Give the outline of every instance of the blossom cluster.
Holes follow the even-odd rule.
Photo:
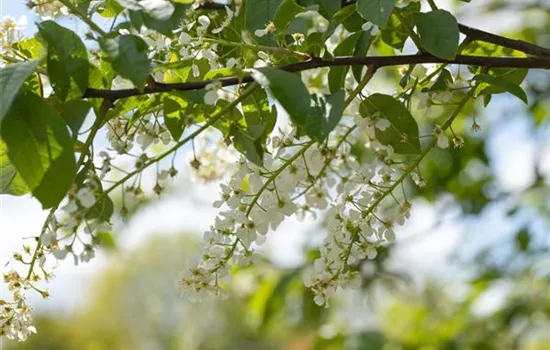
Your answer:
[[[11,293],[11,301],[4,299],[0,299],[0,336],[5,336],[10,339],[25,340],[29,334],[37,332],[32,324],[31,309],[26,302],[26,291],[33,290],[38,292],[46,299],[49,295],[48,291],[39,289],[38,284],[42,281],[47,281],[53,278],[53,271],[58,261],[62,260],[71,255],[75,264],[88,262],[95,257],[95,251],[102,242],[101,234],[111,232],[111,225],[97,212],[102,204],[102,195],[100,181],[95,172],[90,171],[80,187],[73,187],[69,192],[64,205],[55,215],[49,216],[45,224],[42,235],[37,239],[35,247],[24,246],[22,253],[14,253],[13,259],[26,265],[35,267],[28,271],[27,275],[22,275],[16,270],[11,270],[5,273],[3,277],[5,283]]]
[[[328,143],[324,145],[315,144],[306,137],[295,139],[295,130],[272,136],[269,143],[271,152],[264,156],[263,166],[259,167],[243,159],[239,160],[239,168],[229,182],[221,184],[220,199],[214,203],[214,207],[223,208],[208,231],[204,232],[204,241],[201,245],[201,252],[184,272],[180,282],[184,292],[194,298],[203,293],[217,294],[221,292],[220,283],[229,278],[229,273],[233,265],[246,266],[255,258],[254,247],[263,244],[269,231],[277,229],[284,219],[294,215],[301,219],[307,216],[315,218],[320,212],[325,214],[328,232],[321,249],[321,257],[315,261],[313,268],[304,277],[304,281],[315,293],[315,300],[320,306],[328,303],[328,297],[340,287],[355,286],[361,281],[356,264],[361,260],[375,258],[377,245],[395,240],[394,227],[403,224],[409,214],[410,204],[405,201],[384,211],[379,204],[393,189],[398,178],[402,173],[399,167],[393,164],[391,147],[380,145],[369,131],[377,124],[385,126],[379,119],[358,117],[357,121],[363,125],[359,128],[342,125],[333,132]],[[372,163],[361,165],[351,153],[350,143],[357,138],[366,139],[368,147],[377,155]]]
[[[16,20],[16,19],[10,16],[4,16],[0,21],[0,51],[5,55],[9,55],[11,48],[12,44],[19,41],[23,38],[23,31],[27,24],[27,20],[26,16],[22,16]]]
[[[31,288],[30,283],[27,278],[22,277],[16,270],[7,271],[2,277],[4,282],[8,289],[12,293],[13,301],[8,301],[0,298],[0,337],[4,336],[8,338],[21,341],[26,340],[29,335],[36,332],[35,328],[32,324],[32,317],[31,313],[32,309],[27,304],[25,294],[27,289]]]
[[[35,11],[38,17],[42,18],[43,20],[56,18],[57,16],[64,15],[69,15],[69,11],[60,1],[56,0],[32,0],[27,2],[27,6]]]

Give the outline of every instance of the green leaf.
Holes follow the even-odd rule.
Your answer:
[[[367,31],[362,31],[358,40],[357,44],[353,53],[354,56],[366,56],[373,40],[372,34]],[[362,66],[352,66],[352,72],[355,78],[358,82],[361,80],[364,67]]]
[[[171,97],[165,96],[163,102],[164,119],[166,126],[172,137],[176,142],[180,139],[186,126],[185,122],[185,118],[182,112],[188,107],[188,102],[182,98],[177,97],[172,95]]]
[[[380,27],[385,27],[386,24],[391,14],[396,1],[394,0],[357,0],[357,9],[360,15],[366,20]]]
[[[233,144],[236,149],[241,153],[245,155],[248,160],[259,166],[263,165],[263,158],[264,150],[261,142],[252,135],[237,128],[231,132],[233,139]]]
[[[472,41],[460,52],[465,55],[484,56],[503,56],[524,57],[527,55],[522,52],[490,43],[485,42],[481,41]]]
[[[324,141],[332,130],[337,126],[342,116],[344,108],[345,92],[341,90],[336,92],[335,92],[327,97],[323,95],[312,95],[312,104],[305,127],[306,134],[311,137],[311,138],[320,142]]]
[[[20,196],[29,193],[30,191],[25,182],[21,176],[10,161],[8,157],[8,151],[7,146],[0,138],[0,194],[8,194],[16,196]]]
[[[245,2],[245,27],[253,36],[253,38],[263,45],[272,45],[276,43],[271,39],[269,34],[265,35],[262,37],[258,37],[254,35],[255,31],[264,29],[268,24],[274,20],[276,12],[283,0],[254,0]]]
[[[486,74],[498,78],[503,78],[512,83],[518,85],[522,83],[528,73],[528,69],[522,68],[491,68]],[[488,84],[480,84],[480,94],[495,94],[504,93],[508,90],[495,86],[485,86]]]
[[[34,60],[38,59],[42,56],[45,51],[45,47],[36,36],[34,37],[28,38],[17,42],[12,45],[12,48],[23,56],[30,60]]]
[[[421,41],[422,48],[434,56],[449,60],[454,59],[457,53],[459,42],[459,32],[457,20],[452,14],[444,10],[435,10],[427,13],[418,13],[414,15],[414,18]]]
[[[26,79],[33,71],[39,62],[39,60],[15,64],[6,67],[0,68],[0,124],[8,111],[13,101]],[[1,123],[0,128],[1,130]]]
[[[284,31],[289,24],[295,17],[298,14],[305,11],[305,8],[297,4],[295,0],[283,0],[283,1],[278,8],[275,14],[273,22],[277,30]]]
[[[242,109],[246,125],[249,133],[253,134],[259,131],[262,132],[256,136],[263,145],[276,124],[277,116],[277,111],[274,105],[270,107],[267,95],[262,89],[256,89],[253,93],[242,102]]]
[[[149,60],[147,55],[148,49],[147,43],[142,39],[133,35],[123,35],[115,38],[107,39],[100,42],[101,47],[109,56],[114,70],[122,77],[130,80],[139,88],[143,88],[151,70]]]
[[[86,47],[78,35],[74,32],[59,25],[53,21],[49,20],[38,24],[39,31],[41,36],[46,42],[48,47],[47,62],[47,71],[53,88],[57,96],[63,101],[70,97],[81,97],[88,86],[89,78],[89,70],[90,64]],[[76,89],[72,88],[76,85]]]
[[[162,0],[150,1],[139,1],[137,6],[135,5],[136,1],[124,0],[124,2],[133,3],[132,7],[129,12],[130,21],[136,29],[140,29],[142,25],[146,26],[148,28],[156,31],[167,36],[173,36],[173,30],[179,26],[188,6],[179,4],[172,4],[167,1]],[[116,0],[120,2],[122,0]]]
[[[115,0],[106,0],[103,6],[104,6],[102,10],[97,11],[102,17],[109,18],[114,18],[124,10],[124,7],[121,5]]]
[[[91,105],[88,101],[80,100],[70,100],[65,103],[61,108],[61,115],[71,130],[75,139],[84,121],[90,110]]]
[[[377,93],[370,96],[361,103],[360,108],[360,112],[363,117],[381,117],[387,119],[391,125],[383,131],[376,127],[376,137],[380,143],[387,145],[391,145],[396,153],[407,154],[416,154],[420,153],[421,147],[420,148],[418,125],[407,108],[395,98],[391,96]]]
[[[485,74],[478,74],[473,79],[477,81],[483,82],[502,89],[512,94],[517,97],[521,100],[526,104],[528,103],[528,99],[526,94],[522,88],[518,85],[509,80],[504,77],[496,77]]]
[[[342,8],[334,14],[333,18],[333,22],[337,25],[342,24],[348,32],[356,32],[362,30],[362,25],[364,21],[357,11],[355,7],[351,6],[347,6]]]
[[[307,7],[311,4],[315,4],[319,7],[318,12],[324,17],[328,19],[332,18],[337,11],[340,10],[341,4],[339,1],[329,0],[309,0],[305,2]]]
[[[43,208],[49,208],[58,204],[64,197],[73,181],[76,172],[73,145],[71,138],[64,121],[57,111],[41,98],[35,94],[24,92],[18,96],[4,120],[0,134],[7,146],[9,159],[34,195],[42,204]]]
[[[451,72],[444,68],[438,76],[437,80],[432,84],[428,90],[428,91],[432,92],[439,91],[448,91],[449,87],[448,89],[449,84],[453,82],[453,78]]]
[[[86,219],[99,219],[102,221],[109,221],[114,211],[114,203],[108,195],[103,194],[100,198],[86,213]]]
[[[263,88],[268,90],[273,98],[284,108],[289,115],[290,119],[298,126],[304,126],[310,107],[310,96],[307,89],[303,83],[300,76],[295,74],[271,67],[265,67],[252,70],[252,76]]]
[[[338,66],[336,67],[331,67],[328,74],[328,78],[329,88],[331,92],[339,91],[344,85],[346,75],[349,69],[349,66]],[[344,56],[353,54],[357,45],[359,38],[361,37],[362,31],[353,34],[344,39],[334,50],[334,56]]]
[[[414,14],[420,12],[421,5],[417,2],[411,2],[406,8],[395,8],[388,22],[386,28],[381,29],[381,39],[390,46],[402,52],[405,43],[409,36],[409,34],[405,25],[401,20],[402,17],[407,23],[413,23],[413,18]]]

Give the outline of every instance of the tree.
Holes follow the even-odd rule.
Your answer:
[[[521,86],[529,70],[550,69],[550,50],[534,44],[489,33],[460,24],[454,15],[428,0],[424,7],[417,1],[247,0],[222,4],[208,1],[70,0],[28,2],[43,20],[37,24],[38,34],[22,40],[13,20],[3,21],[3,66],[0,75],[1,102],[0,115],[2,193],[17,195],[30,193],[50,212],[35,242],[13,257],[26,271],[11,270],[3,276],[13,298],[1,301],[1,334],[22,340],[35,331],[24,293],[35,291],[47,296],[40,282],[51,278],[51,262],[72,255],[76,262],[91,260],[96,249],[110,244],[116,194],[123,198],[116,208],[124,217],[130,205],[143,195],[142,177],[146,169],[156,167],[155,194],[162,195],[166,181],[178,174],[174,159],[178,150],[192,145],[191,168],[197,178],[209,181],[229,176],[215,205],[224,208],[205,236],[200,255],[181,276],[181,288],[190,296],[221,293],[231,270],[258,260],[254,248],[287,217],[324,215],[328,233],[304,279],[316,305],[328,305],[330,297],[338,288],[358,288],[362,283],[359,267],[365,259],[374,259],[395,236],[394,230],[408,219],[413,196],[434,196],[447,189],[475,211],[491,200],[474,188],[453,182],[482,151],[479,141],[469,139],[462,125],[472,115],[471,131],[480,130],[475,115],[498,94],[507,93],[528,104],[541,123],[544,119],[546,86],[541,89],[530,84],[529,95]],[[69,14],[78,18],[90,28],[84,37],[48,18]],[[382,72],[392,81],[393,94],[384,94],[377,78]],[[132,167],[120,169],[116,159],[133,159]],[[98,141],[106,133],[110,146],[98,151]],[[443,156],[451,166],[444,173],[439,167]],[[88,114],[93,121],[89,128],[83,128]],[[108,29],[99,18],[113,19]]]

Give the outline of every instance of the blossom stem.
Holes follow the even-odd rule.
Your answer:
[[[253,198],[246,212],[247,217],[248,216],[264,191],[274,179],[295,160],[301,156],[316,142],[310,141],[305,144],[299,151],[290,158],[278,169],[270,175],[270,176]],[[348,96],[344,103],[344,111],[355,98],[364,88],[372,78],[377,70],[377,66],[373,65],[369,66],[365,75],[358,85]],[[313,182],[316,182],[331,161],[325,163],[325,164]],[[337,148],[355,128],[353,125],[346,133],[338,145]],[[312,183],[301,195],[307,192],[313,185]]]
[[[106,113],[106,109],[101,108],[101,112],[94,122],[92,126],[89,134],[85,141],[81,151],[80,157],[76,163],[76,167],[77,171],[84,164],[84,160],[94,140],[97,133],[101,127]],[[32,275],[34,268],[35,263],[37,259],[39,251],[41,250],[41,241],[44,234],[45,234],[50,222],[54,217],[55,213],[59,206],[58,204],[51,208],[45,221],[38,237],[37,244],[33,253],[32,259],[29,264],[29,268],[26,279],[29,279]],[[110,103],[106,101],[105,103]]]
[[[404,170],[403,174],[376,199],[366,210],[365,215],[373,214],[378,205],[400,185],[420,163],[430,151],[434,148],[437,143],[437,136],[433,136],[431,141],[424,149],[420,155]],[[450,127],[453,122],[460,113],[467,103],[474,95],[478,85],[477,83],[471,88],[458,105],[452,114],[441,127],[443,131]],[[346,266],[354,243],[354,239],[352,239],[346,251],[346,254],[344,258],[345,266]],[[335,274],[336,277],[339,274]]]
[[[209,121],[185,138],[177,143],[167,151],[152,159],[147,162],[140,168],[128,173],[128,174],[116,182],[111,187],[104,191],[103,195],[106,195],[135,175],[151,165],[156,163],[172,154],[191,140],[192,140],[206,129],[211,126],[223,117],[227,111],[236,106],[244,99],[250,95],[259,85],[256,83],[252,83],[247,88],[239,97],[220,110],[220,111],[212,115]]]
[[[93,30],[101,36],[104,37],[108,34],[94,22],[83,13],[74,5],[72,4],[70,0],[59,0],[63,5],[67,7],[70,11],[72,13],[78,17],[83,21]]]
[[[213,38],[202,38],[203,41],[212,43],[216,43],[222,45],[236,47],[244,47],[255,50],[260,51],[265,51],[282,54],[289,54],[294,55],[306,60],[311,58],[311,56],[305,53],[300,52],[281,47],[274,47],[258,45],[254,45],[248,44],[244,42],[237,42],[229,41],[221,39]],[[196,37],[192,39],[197,39]]]

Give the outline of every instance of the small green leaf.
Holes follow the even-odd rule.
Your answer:
[[[237,128],[232,131],[233,140],[233,144],[236,149],[241,153],[245,155],[248,160],[259,166],[263,165],[263,157],[264,151],[261,142],[253,136]]]
[[[334,14],[333,19],[334,24],[339,25],[341,23],[348,32],[356,32],[362,30],[362,25],[364,21],[357,11],[355,7],[351,6],[347,6],[342,8]]]
[[[89,78],[89,70],[90,64],[86,47],[78,35],[74,32],[59,25],[55,21],[48,20],[38,24],[40,35],[46,42],[48,47],[47,62],[47,71],[53,88],[60,100],[64,101],[69,97],[81,97],[88,86]],[[71,92],[76,85],[76,90],[73,94]]]
[[[29,38],[13,43],[12,48],[23,56],[30,60],[34,60],[38,59],[42,57],[45,51],[45,47],[36,36]]]
[[[61,106],[61,115],[73,133],[73,137],[77,138],[76,137],[84,121],[90,110],[91,105],[88,101],[80,100],[70,100]]]
[[[436,81],[432,84],[428,90],[428,91],[432,92],[439,91],[446,91],[450,88],[448,88],[449,84],[453,82],[453,78],[451,73],[448,69],[443,69],[439,75]]]
[[[147,55],[148,49],[147,43],[142,39],[133,35],[123,35],[115,38],[107,39],[100,42],[101,47],[110,57],[112,65],[116,72],[122,77],[128,79],[134,83],[138,88],[142,88],[145,84],[146,80],[150,73],[150,63]]]
[[[1,122],[8,111],[13,101],[26,79],[32,72],[38,64],[39,60],[15,64],[6,67],[0,68],[0,130],[2,126]]]
[[[175,96],[165,96],[163,100],[164,119],[166,126],[172,137],[177,142],[181,137],[185,128],[185,120],[182,111],[185,111],[188,105],[188,102],[182,98],[178,98]]]
[[[114,211],[114,203],[108,195],[102,195],[98,201],[86,212],[86,219],[99,219],[102,221],[109,221],[111,218]]]
[[[526,94],[522,88],[518,85],[509,80],[504,77],[496,77],[485,74],[478,74],[473,79],[477,81],[483,82],[499,88],[503,89],[517,97],[521,100],[526,104],[528,103],[528,99]]]
[[[526,57],[526,54],[520,51],[515,50],[490,43],[485,42],[481,41],[473,41],[468,43],[465,48],[461,50],[461,54],[467,55],[480,56],[503,56],[522,57]]]
[[[418,13],[414,15],[414,18],[421,41],[422,48],[434,56],[450,60],[455,58],[457,53],[459,42],[459,32],[457,20],[452,14],[444,10],[435,10],[427,13]]]
[[[295,0],[283,0],[283,1],[278,8],[275,14],[273,22],[278,31],[284,31],[289,24],[295,17],[298,14],[305,11],[305,8],[297,4]]]
[[[406,25],[402,21],[403,18],[408,23],[413,23],[413,18],[414,14],[420,12],[421,6],[419,2],[412,2],[404,8],[395,8],[388,22],[386,28],[381,29],[381,39],[390,46],[402,52],[405,43],[409,36]]]
[[[10,161],[8,155],[7,145],[0,139],[0,194],[8,194],[16,196],[20,196],[31,192],[25,182],[21,176]]]
[[[349,66],[339,66],[335,67],[331,67],[328,76],[329,90],[333,92],[340,90],[344,85],[346,75],[349,69]],[[334,50],[334,56],[344,56],[353,54],[357,45],[359,38],[361,37],[362,31],[353,34],[344,39]]]
[[[335,14],[340,8],[342,4],[338,1],[330,0],[310,0],[305,2],[307,3],[307,2],[316,4],[319,8],[318,12],[324,17],[328,19],[332,18]]]
[[[337,126],[342,116],[344,107],[345,93],[342,89],[332,94],[327,97],[323,95],[312,95],[312,104],[305,127],[306,134],[319,142],[324,141],[332,130]]]
[[[273,98],[284,108],[289,115],[290,119],[298,126],[304,126],[310,107],[310,96],[308,91],[302,81],[300,76],[295,74],[271,67],[265,67],[252,70],[252,76],[263,88],[268,90]]]
[[[262,144],[264,144],[275,125],[277,120],[277,110],[274,105],[270,107],[267,95],[262,89],[256,89],[253,93],[242,102],[242,109],[246,125],[250,134],[254,134],[260,129],[261,134],[255,136],[260,140]]]
[[[124,9],[125,8],[121,5],[115,0],[106,0],[103,5],[103,9],[97,11],[102,17],[109,18],[113,18],[120,14]]]
[[[164,0],[157,0],[153,1],[139,1],[140,10],[130,10],[129,13],[130,20],[133,26],[138,29],[144,26],[167,36],[173,36],[173,30],[179,26],[187,8],[189,8],[186,5],[174,4]],[[134,5],[132,8],[136,8]]]
[[[385,27],[386,24],[392,12],[392,10],[395,4],[396,0],[357,0],[357,9],[360,15],[366,20],[380,27]]]
[[[367,31],[362,31],[358,40],[357,44],[353,53],[354,56],[366,56],[373,40],[372,34]],[[364,67],[362,66],[352,66],[352,72],[355,78],[358,82],[361,80]]]
[[[486,74],[496,78],[503,78],[511,83],[516,85],[520,85],[524,80],[528,72],[528,69],[522,68],[491,68]],[[494,85],[481,84],[479,94],[495,94],[504,93],[508,91],[504,88],[500,88]]]
[[[391,145],[396,153],[407,154],[416,154],[420,153],[421,147],[420,147],[418,126],[408,109],[400,102],[392,96],[377,93],[370,96],[361,103],[360,108],[360,112],[363,117],[385,118],[392,124],[384,130],[376,129],[376,137],[380,143],[387,145]]]
[[[58,204],[64,197],[73,181],[76,172],[73,143],[64,121],[55,108],[51,107],[46,101],[33,93],[23,92],[16,99],[10,110],[4,119],[0,133],[7,146],[9,159],[34,195],[42,204],[43,208],[49,208]]]

